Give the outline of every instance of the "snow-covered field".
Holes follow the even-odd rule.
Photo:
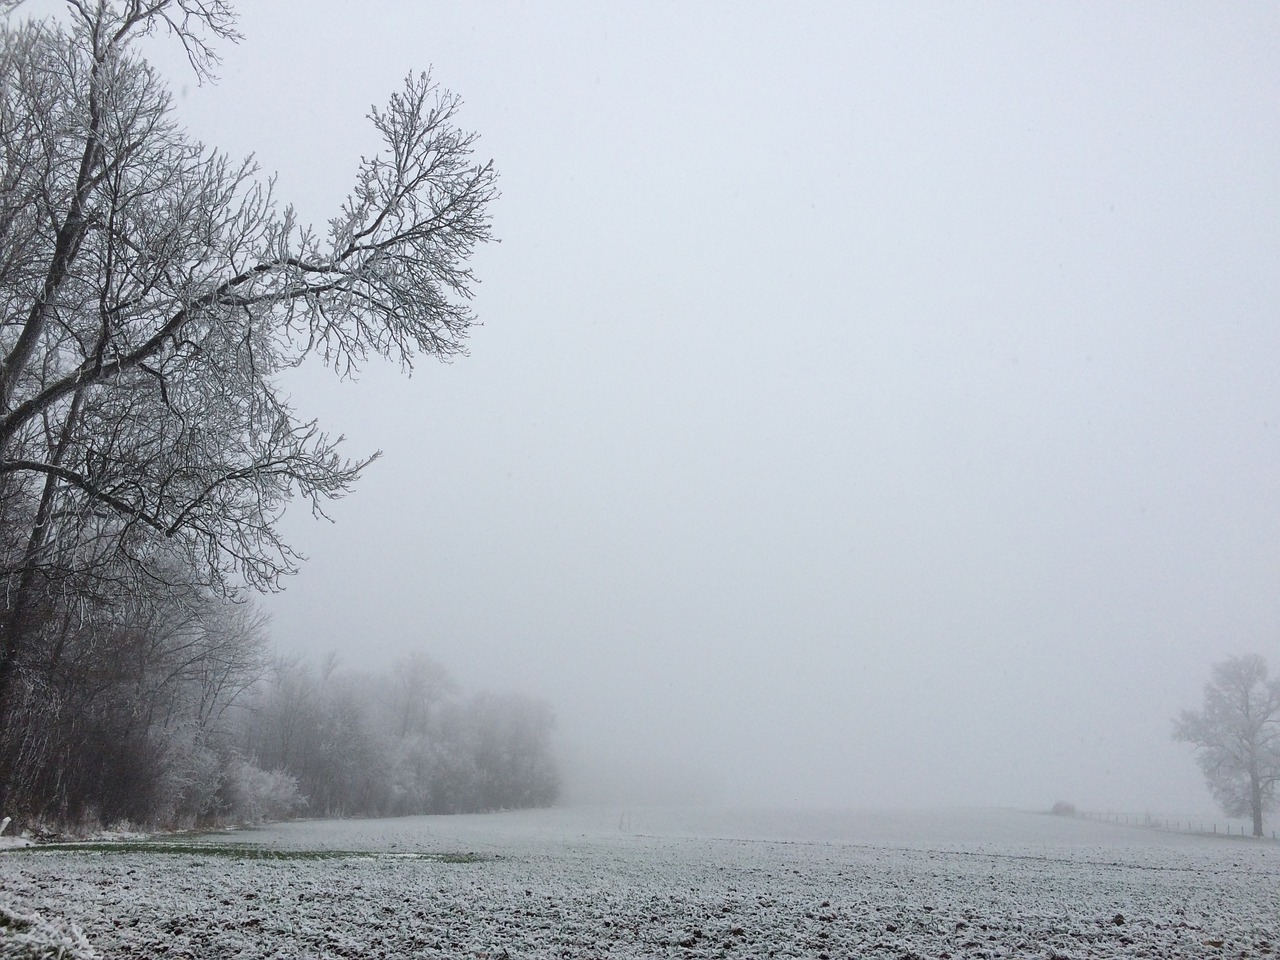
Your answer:
[[[0,853],[0,906],[39,919],[69,938],[78,927],[98,954],[109,957],[699,957],[1267,957],[1280,953],[1280,846],[1269,842],[1207,838],[1000,810],[903,815],[694,812],[592,809],[543,811],[470,817],[296,823],[201,838],[195,850],[186,838],[166,851],[54,852],[15,849]],[[13,955],[15,923],[0,914],[0,958]]]

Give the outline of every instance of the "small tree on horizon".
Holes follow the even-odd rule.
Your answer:
[[[1215,665],[1211,679],[1204,687],[1204,704],[1201,711],[1182,710],[1175,723],[1173,739],[1194,745],[1208,787],[1226,814],[1251,819],[1253,836],[1263,836],[1263,814],[1274,805],[1280,783],[1280,679],[1268,680],[1265,660],[1257,654],[1232,658]]]

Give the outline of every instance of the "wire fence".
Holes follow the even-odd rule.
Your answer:
[[[1232,836],[1249,838],[1252,834],[1251,825],[1241,821],[1207,819],[1200,817],[1172,817],[1158,816],[1147,813],[1139,814],[1109,811],[1077,811],[1073,815],[1078,819],[1163,830],[1212,836]],[[1264,831],[1264,839],[1277,840],[1277,830]]]

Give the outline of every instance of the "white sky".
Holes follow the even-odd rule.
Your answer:
[[[319,371],[297,381],[297,406],[350,438],[351,453],[386,452],[328,527],[300,510],[287,524],[311,563],[268,607],[282,647],[342,651],[346,663],[385,666],[400,650],[425,647],[470,686],[517,687],[553,701],[572,768],[570,797],[669,796],[671,782],[732,802],[864,805],[973,803],[1191,812],[1213,808],[1188,750],[1168,738],[1177,708],[1196,705],[1211,663],[1233,653],[1260,651],[1280,669],[1280,325],[1280,6],[1261,4],[964,3],[439,3],[414,0],[242,2],[243,44],[227,50],[220,84],[200,89],[165,56],[189,129],[236,156],[253,152],[305,218],[323,225],[347,193],[358,157],[378,146],[364,113],[425,67],[467,101],[462,117],[502,173],[493,245],[482,252],[473,355],[445,368],[428,362],[409,381],[382,367],[341,388]]]

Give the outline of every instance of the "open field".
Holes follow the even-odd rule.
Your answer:
[[[93,950],[106,957],[712,957],[1064,957],[1273,956],[1280,952],[1280,847],[1273,843],[1206,838],[1006,811],[975,811],[928,815],[729,813],[590,809],[447,818],[307,822],[115,849],[13,850],[0,855],[0,904],[81,928]]]

